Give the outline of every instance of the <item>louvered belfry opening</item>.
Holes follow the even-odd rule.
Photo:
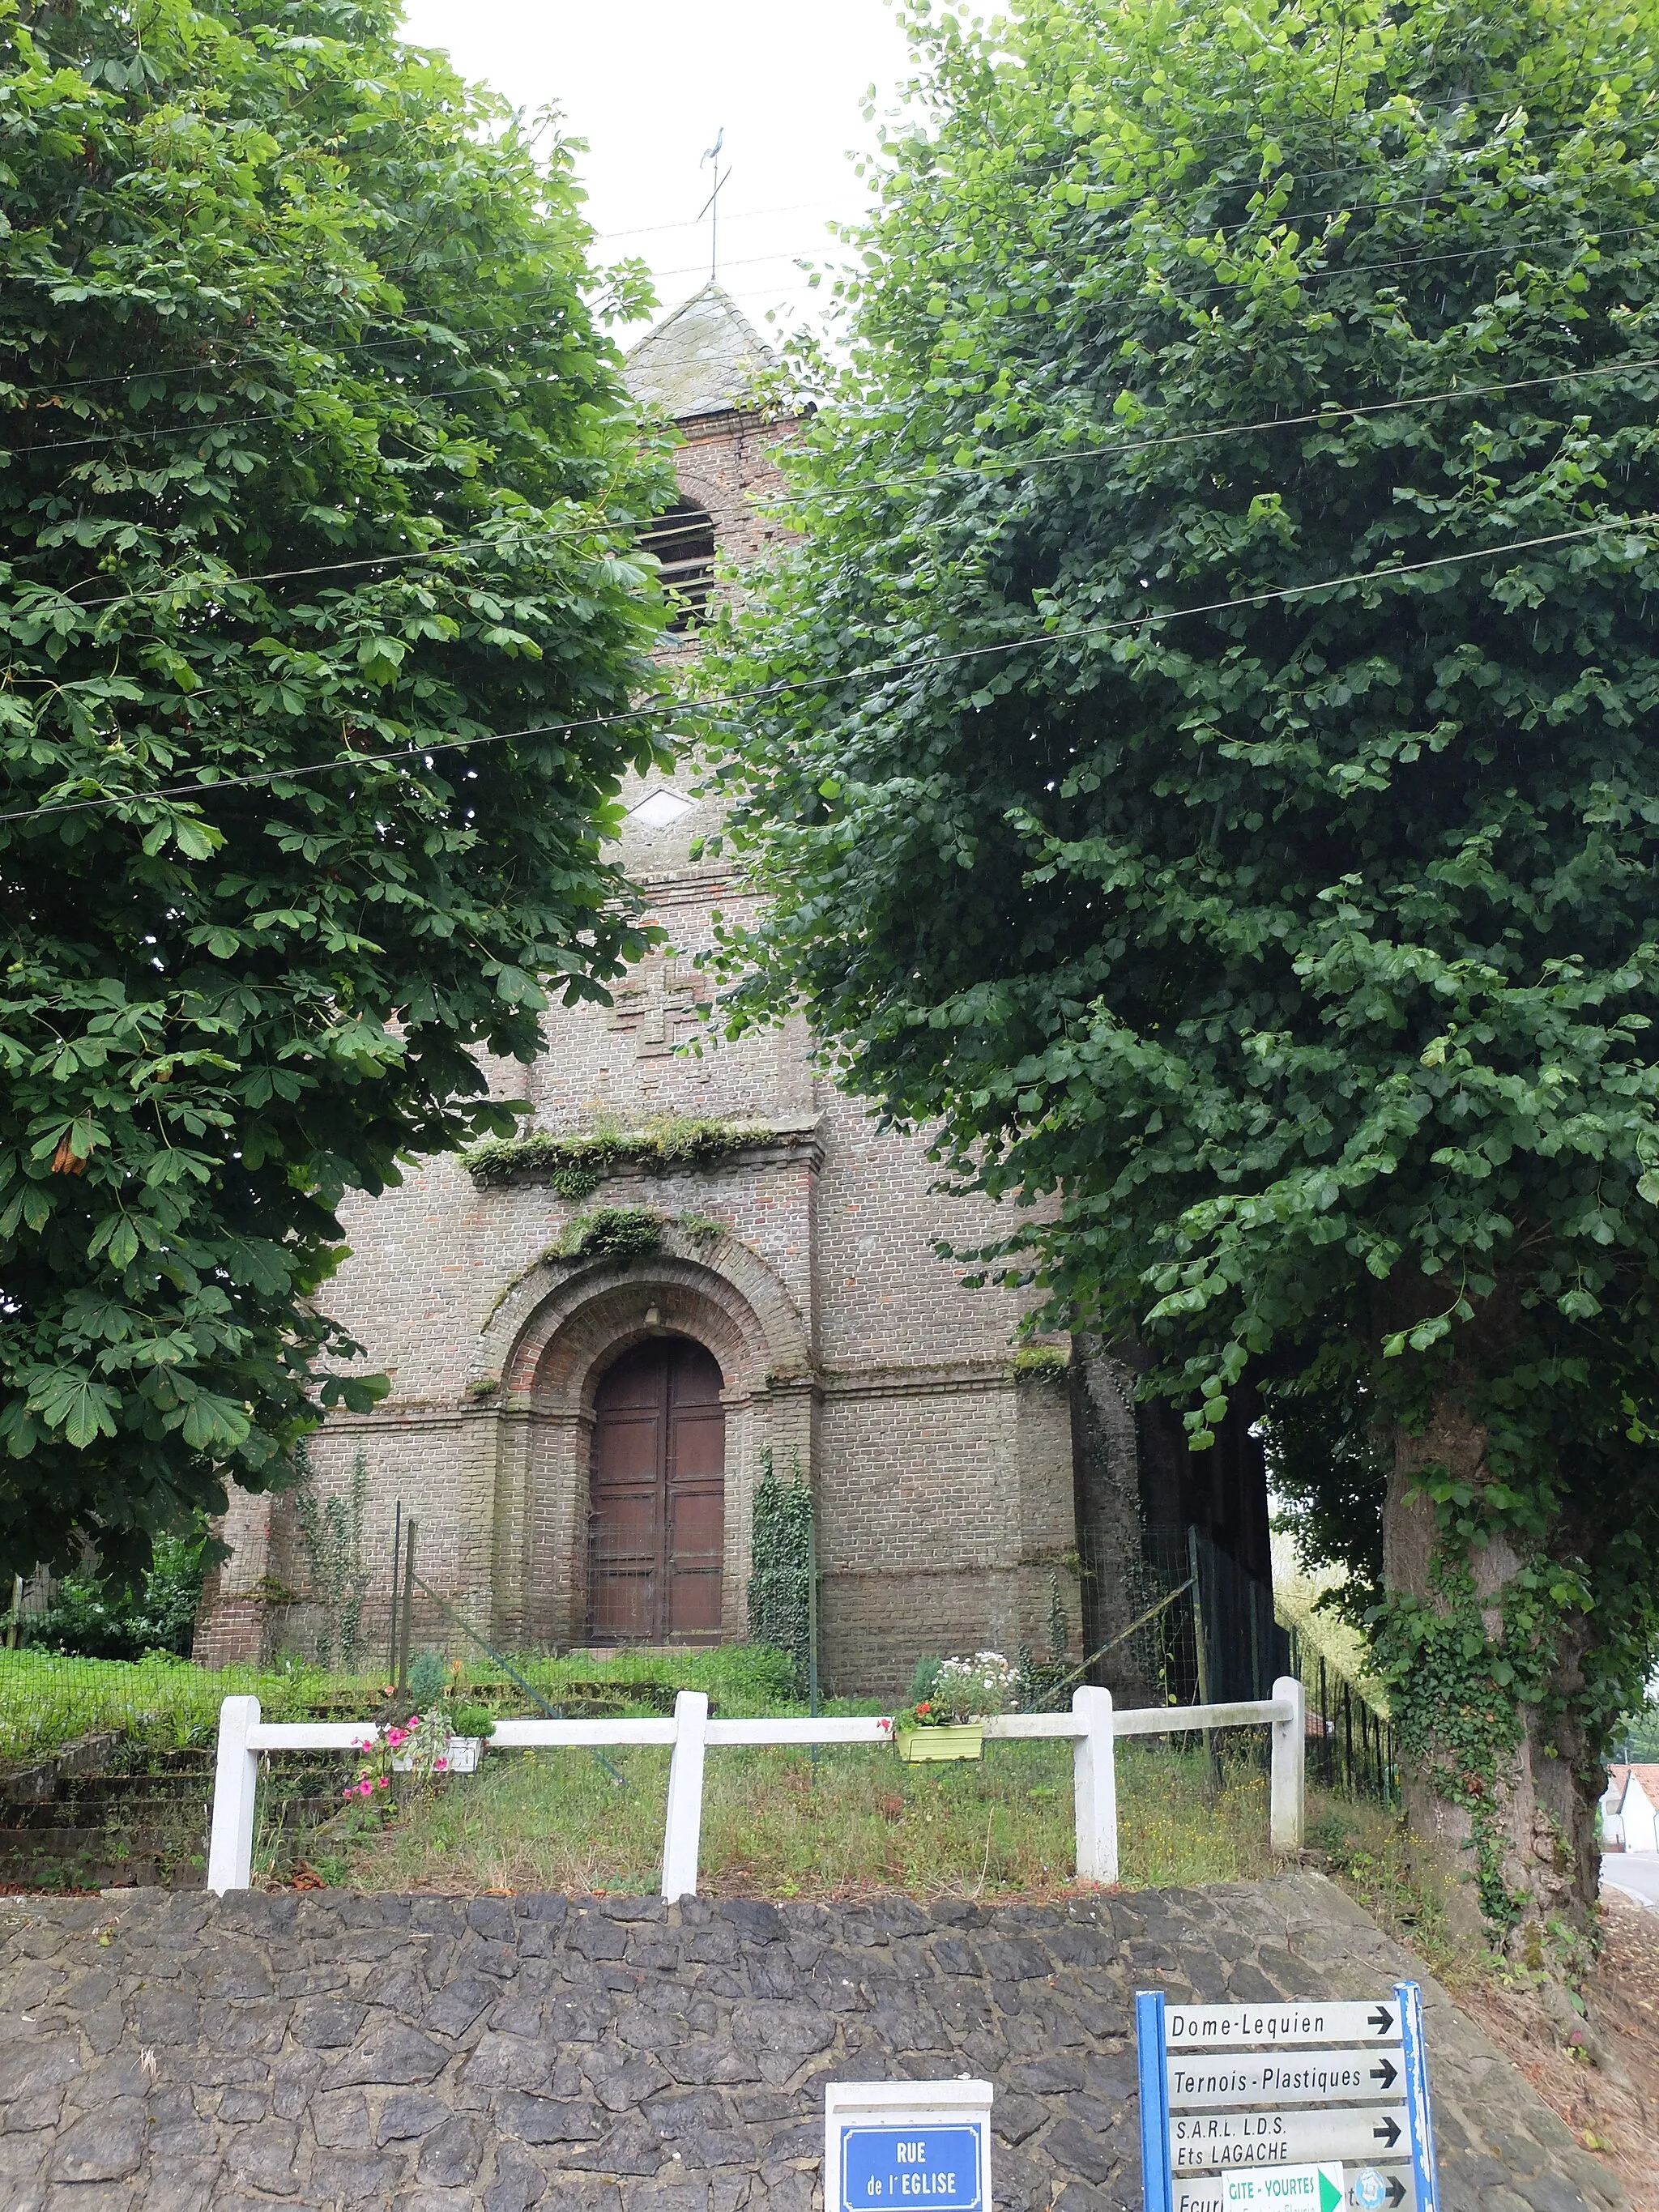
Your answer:
[[[604,1376],[597,1391],[591,1466],[587,1638],[592,1644],[714,1643],[720,1634],[724,1527],[725,1425],[720,1370],[710,1353],[689,1338],[667,1335],[648,1339],[622,1355]]]
[[[659,560],[663,583],[676,609],[670,627],[679,633],[696,627],[713,585],[716,547],[714,520],[708,512],[692,504],[682,504],[657,517],[641,536],[640,544]]]

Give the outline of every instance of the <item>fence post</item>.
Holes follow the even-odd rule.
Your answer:
[[[1270,1847],[1274,1853],[1287,1854],[1300,1851],[1304,1838],[1305,1795],[1305,1698],[1301,1681],[1291,1677],[1279,1677],[1273,1685],[1270,1798]]]
[[[705,1693],[683,1690],[677,1694],[675,1707],[676,1732],[671,1759],[660,1893],[668,1902],[696,1893],[708,1700]]]
[[[1119,1877],[1113,1700],[1109,1689],[1083,1685],[1073,1692],[1073,1711],[1084,1727],[1074,1741],[1074,1782],[1077,1875],[1079,1880],[1114,1885]]]
[[[252,1696],[227,1696],[222,1703],[206,1886],[216,1894],[250,1887],[258,1754],[249,1747],[249,1734],[260,1720],[259,1699]]]

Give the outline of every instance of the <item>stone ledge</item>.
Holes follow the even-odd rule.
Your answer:
[[[680,1178],[707,1181],[732,1171],[751,1171],[779,1165],[805,1166],[814,1174],[823,1169],[823,1155],[817,1116],[794,1121],[732,1124],[745,1133],[707,1159],[641,1157],[618,1158],[613,1164],[574,1159],[568,1163],[505,1164],[480,1177],[463,1157],[461,1164],[473,1177],[482,1200],[493,1193],[518,1188],[550,1186],[558,1174],[572,1172],[593,1177],[589,1192],[572,1205],[586,1206],[599,1190],[620,1183],[658,1184]],[[532,1133],[556,1142],[585,1133],[578,1131],[539,1130]]]

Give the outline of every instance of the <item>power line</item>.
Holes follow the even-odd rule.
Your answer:
[[[1551,246],[1599,246],[1604,240],[1639,235],[1655,230],[1655,222],[1649,222],[1610,230],[1596,230],[1578,240],[1544,239],[1511,240],[1489,246],[1375,263],[1336,263],[1320,269],[1308,270],[1297,266],[1278,281],[1299,287],[1340,277],[1362,278],[1403,269],[1468,260],[1497,254],[1520,253]],[[1237,282],[1221,281],[1187,290],[1178,289],[1169,270],[1159,272],[1174,294],[1177,306],[1220,292],[1236,292],[1241,289]],[[1257,263],[1253,273],[1269,274],[1267,264]]]
[[[327,356],[368,353],[428,345],[441,349],[444,338],[506,338],[546,329],[543,319],[468,324],[447,322],[434,312],[379,337],[324,343],[296,331],[293,335],[295,347]],[[13,385],[14,391],[31,398],[86,390],[111,384],[158,381],[214,369],[228,372],[259,365],[287,369],[298,366],[292,355],[243,350],[216,360],[183,362],[171,367],[131,363],[100,375],[45,383]],[[751,258],[757,262],[789,258],[781,253]],[[548,288],[546,298],[559,297],[564,288]],[[490,363],[458,362],[456,365],[480,368]],[[664,275],[694,273],[689,269],[656,272]],[[213,333],[203,334],[198,343],[214,343]]]
[[[94,799],[59,802],[0,814],[0,824],[87,811],[104,811],[179,798],[197,799],[216,792],[289,781],[344,769],[373,769],[442,752],[467,751],[483,744],[562,735],[690,712],[702,714],[805,690],[859,682],[874,677],[924,673],[975,659],[1145,629],[1202,616],[1228,612],[1577,542],[1615,530],[1637,531],[1659,521],[1659,514],[1644,513],[1531,538],[1170,610],[1148,610],[1135,616],[1060,630],[1039,631],[941,654],[870,664],[863,667],[792,679],[702,700],[681,698],[617,713],[453,739],[437,738],[372,755],[351,755],[328,761]]]
[[[1542,376],[1448,389],[1439,392],[1349,406],[1333,402],[1299,415],[1281,416],[1190,431],[1175,432],[1131,442],[962,464],[945,463],[937,469],[866,479],[849,488],[849,496],[866,491],[937,483],[953,475],[994,475],[1000,471],[1099,459],[1128,459],[1142,453],[1228,437],[1251,435],[1283,428],[1338,424],[1407,410],[1550,386],[1559,383],[1591,380],[1659,368],[1659,356],[1581,369],[1565,370]],[[824,496],[837,496],[834,487]]]
[[[161,379],[199,372],[204,365],[230,369],[247,364],[292,365],[285,356],[246,351],[215,364],[183,363],[171,368],[129,364],[120,370],[100,376],[19,386],[15,388],[33,397],[143,379]],[[349,341],[321,349],[339,353],[370,351],[438,341],[434,332],[453,337],[483,336],[500,337],[543,327],[533,322],[471,325],[447,323],[434,315],[422,318],[422,325],[380,338]],[[1449,185],[1441,191],[1380,202],[1356,201],[1352,206],[1308,210],[1284,210],[1267,220],[1282,224],[1327,221],[1340,214],[1380,215],[1398,208],[1436,204],[1449,200],[1456,189],[1474,191],[1473,181],[1462,187]],[[1296,180],[1306,185],[1334,176],[1371,176],[1371,169],[1345,167],[1305,172]],[[1265,220],[1263,212],[1234,224],[1215,226],[1204,238],[1243,233]],[[1525,143],[1579,135],[1582,125],[1563,125],[1559,131],[1529,134]],[[734,267],[791,258],[793,249],[726,264]],[[664,277],[698,272],[702,263],[653,272]],[[751,216],[792,211],[819,204],[805,203],[775,209],[749,211]],[[653,227],[662,231],[698,227],[696,220]],[[638,234],[635,233],[593,233],[595,242],[608,237]],[[1480,179],[1490,189],[1504,189],[1496,179]],[[764,296],[750,290],[735,297]],[[313,343],[296,334],[297,345]],[[556,296],[555,288],[550,287],[546,297]],[[1486,148],[1466,148],[1466,151],[1486,151]]]
[[[274,422],[289,422],[288,412],[271,411],[238,418],[204,418],[200,422],[141,430],[131,429],[67,441],[51,440],[8,449],[19,458],[78,451],[94,447],[145,445],[167,438],[196,435],[205,438],[215,433]],[[1551,240],[1516,240],[1381,263],[1341,263],[1315,270],[1297,269],[1283,281],[1300,287],[1343,277],[1365,278],[1406,268],[1434,265],[1576,242]],[[496,382],[450,389],[408,388],[410,400],[445,402],[453,398],[500,392]],[[1656,228],[1652,222],[1588,235],[1576,244],[1597,247],[1607,240],[1643,234]],[[1213,293],[1238,291],[1238,283],[1224,281],[1176,294],[1183,303]],[[342,422],[295,426],[301,434],[329,434],[350,427]],[[379,386],[363,402],[368,404],[389,388]],[[497,374],[505,379],[510,373],[503,368]],[[1175,289],[1169,272],[1161,272]],[[348,398],[348,407],[360,404]]]
[[[198,421],[141,430],[129,429],[70,440],[51,440],[9,447],[9,453],[18,458],[77,451],[94,447],[151,444],[165,438],[198,436],[264,423],[292,422],[289,411],[273,410],[237,418],[204,417]],[[498,385],[493,382],[443,389],[380,385],[371,393],[350,397],[341,394],[345,409],[352,411],[389,396],[404,395],[413,402],[444,401],[493,392],[508,404],[518,404],[518,398],[501,392]],[[347,420],[293,425],[301,434],[321,435],[350,431],[355,426]],[[331,397],[339,391],[337,386],[318,396]]]
[[[623,230],[592,233],[595,242],[603,242],[620,238],[650,235],[700,227],[701,217]],[[728,223],[738,221],[760,219],[765,216],[809,211],[823,206],[822,201],[787,204],[723,215],[723,220]],[[827,221],[839,220],[834,216],[826,216]]]
[[[1279,228],[1329,221],[1344,215],[1378,218],[1403,209],[1454,204],[1452,188],[1386,201],[1357,201],[1346,205],[1316,210],[1282,209],[1200,232],[1188,231],[1188,242],[1207,244],[1216,238],[1237,235],[1258,228]],[[167,380],[213,368],[231,372],[250,366],[294,367],[292,357],[270,353],[241,353],[220,362],[181,363],[170,368],[130,365],[100,376],[15,386],[17,392],[34,399],[106,385]],[[495,341],[544,328],[539,321],[455,325],[428,316],[422,324],[386,337],[326,346],[295,333],[296,348],[317,344],[319,351],[352,355],[426,345],[439,346],[442,337],[483,337]],[[806,249],[804,246],[726,262],[726,268],[740,268],[798,260]],[[702,263],[653,270],[659,279],[701,272]],[[448,398],[483,386],[425,394]],[[238,419],[238,422],[276,419],[263,416]],[[169,428],[156,434],[181,434]],[[1508,189],[1492,183],[1488,189]],[[54,442],[52,450],[66,449]]]
[[[328,343],[295,332],[295,349],[313,349],[323,355],[362,354],[428,345],[439,349],[442,358],[441,340],[445,337],[501,339],[544,330],[546,325],[538,319],[509,323],[451,324],[432,315],[403,331],[380,337]],[[243,351],[219,361],[195,361],[167,367],[131,364],[100,375],[47,383],[18,384],[12,388],[32,399],[106,386],[163,380],[215,369],[226,372],[263,366],[285,369],[305,366],[287,355]],[[796,259],[808,249],[799,247],[726,262],[725,267],[738,268]],[[661,278],[700,272],[704,264],[653,271]],[[476,368],[495,366],[485,362],[456,364]],[[503,366],[498,373],[507,376],[512,370]],[[550,287],[549,299],[559,295]]]
[[[1098,460],[1122,461],[1148,452],[1293,428],[1327,427],[1407,410],[1659,369],[1659,356],[1358,405],[1327,404],[1316,410],[1179,432],[1105,447],[1009,456],[964,464],[947,463],[934,470],[866,479],[842,494],[832,489],[825,496],[842,498],[913,484],[933,485],[952,477],[984,476]],[[494,547],[514,550],[496,538],[463,538],[409,551],[365,555],[349,560],[219,576],[202,574],[88,601],[69,598],[72,586],[61,587],[58,596],[70,606],[88,612],[115,605],[161,598],[198,584],[215,591],[246,584],[273,582],[349,572],[365,568],[401,566]],[[646,548],[700,534],[709,526],[690,520],[679,526],[641,531],[635,542]],[[633,519],[597,515],[578,530],[549,534],[571,541],[599,531],[634,527]]]

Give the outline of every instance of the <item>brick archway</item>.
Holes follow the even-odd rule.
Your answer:
[[[569,1270],[550,1290],[544,1279],[504,1302],[499,1326],[486,1333],[504,1343],[498,1405],[493,1584],[496,1631],[511,1640],[567,1646],[586,1643],[588,1629],[590,1486],[597,1396],[605,1375],[636,1347],[672,1336],[702,1348],[718,1368],[726,1453],[718,1611],[710,1601],[705,1639],[740,1638],[745,1630],[750,1520],[760,1448],[769,1445],[779,1464],[812,1473],[815,1390],[805,1330],[781,1282],[749,1249],[729,1238],[691,1251],[665,1249],[630,1262],[603,1261]]]

